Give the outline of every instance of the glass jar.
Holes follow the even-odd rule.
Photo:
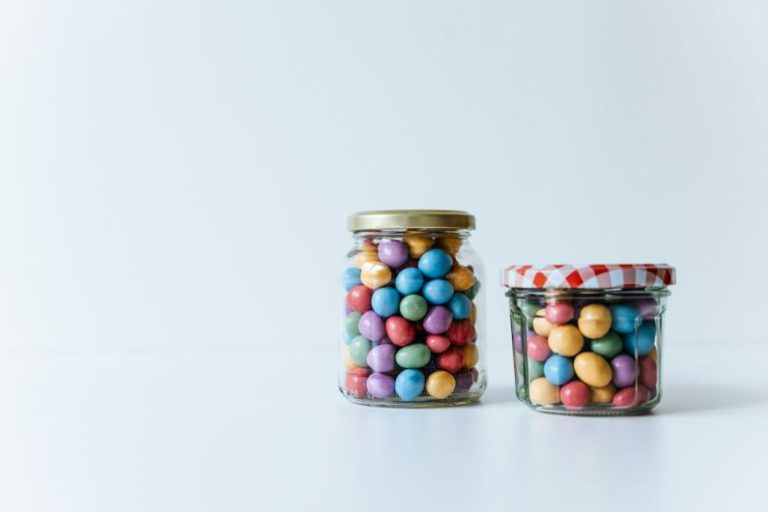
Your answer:
[[[503,273],[503,282],[509,296],[517,395],[519,399],[537,411],[578,415],[624,415],[648,412],[661,401],[661,347],[666,299],[670,293],[667,287],[675,283],[675,269],[665,264],[619,264],[615,265],[589,265],[509,266]]]
[[[484,279],[481,261],[469,243],[470,231],[475,228],[475,217],[463,211],[426,210],[389,210],[357,213],[349,217],[348,228],[353,234],[353,245],[347,255],[343,271],[344,313],[340,359],[339,390],[352,402],[367,405],[402,407],[422,407],[460,405],[478,400],[486,387],[482,342],[484,331],[481,285]]]

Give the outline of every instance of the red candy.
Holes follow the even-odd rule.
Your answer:
[[[370,373],[366,368],[357,368],[349,373],[348,372],[345,378],[344,385],[345,390],[351,395],[357,398],[364,398],[367,394],[367,380]]]
[[[591,390],[586,384],[578,380],[574,380],[560,387],[560,401],[568,408],[580,408],[585,406],[589,403],[591,396]]]
[[[657,366],[656,362],[651,357],[647,356],[640,359],[639,362],[640,371],[639,380],[642,385],[648,388],[656,388],[658,377]]]
[[[569,304],[560,302],[562,303],[555,303],[546,305],[544,315],[546,320],[553,324],[558,325],[566,324],[568,322],[573,319],[574,313],[573,307]]]
[[[352,310],[363,313],[371,309],[371,305],[372,291],[363,285],[358,285],[349,290],[347,297],[347,303]]]
[[[617,407],[626,407],[638,405],[649,400],[650,398],[650,391],[644,386],[639,385],[636,392],[634,387],[627,387],[622,389],[615,394],[612,401],[613,405]]]
[[[527,349],[528,357],[539,362],[544,362],[549,357],[550,353],[547,338],[538,335],[528,336]]]
[[[387,319],[385,323],[385,330],[388,338],[393,344],[402,347],[408,345],[413,342],[416,336],[416,330],[413,324],[407,320],[399,316],[392,316]]]
[[[437,364],[439,368],[449,372],[450,373],[456,373],[463,368],[464,358],[463,351],[457,347],[453,347],[438,356],[437,360]]]
[[[467,320],[454,320],[451,324],[447,332],[445,333],[447,337],[457,345],[464,345],[470,341],[473,341],[476,337],[476,331],[473,325]]]
[[[450,347],[451,343],[450,339],[447,336],[431,334],[426,337],[425,343],[433,353],[443,353]]]

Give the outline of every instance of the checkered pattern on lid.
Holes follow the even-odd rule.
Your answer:
[[[507,288],[572,289],[598,289],[631,288],[662,287],[675,284],[675,268],[665,264],[593,264],[589,265],[548,265],[544,266],[522,265],[512,265],[502,271],[502,285]]]

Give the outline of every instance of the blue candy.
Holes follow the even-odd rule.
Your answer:
[[[424,275],[430,278],[439,278],[443,277],[449,272],[453,265],[453,261],[450,255],[442,249],[431,249],[421,256],[418,262],[418,268]]]
[[[399,311],[400,295],[393,287],[384,287],[378,289],[373,292],[371,302],[372,308],[376,314],[385,318],[394,315]]]
[[[633,306],[622,304],[609,306],[612,318],[612,329],[617,332],[625,334],[633,332],[635,329],[635,324],[639,317],[639,309]]]
[[[397,377],[395,381],[395,390],[398,396],[404,401],[412,401],[422,393],[425,385],[425,378],[422,372],[416,369],[404,369]]]
[[[550,382],[558,386],[564,384],[573,378],[574,373],[573,366],[569,358],[556,354],[549,357],[544,364],[544,377]]]
[[[468,318],[471,311],[471,301],[465,294],[456,292],[451,298],[448,304],[448,306],[455,320],[462,320]]]
[[[638,356],[643,356],[649,353],[653,346],[655,341],[656,331],[656,326],[654,320],[645,320],[636,331],[624,334],[623,338],[625,351],[634,356],[636,351]]]
[[[342,282],[344,287],[347,291],[356,286],[361,284],[360,274],[361,272],[359,268],[354,267],[350,267],[345,270],[342,277]]]
[[[432,304],[439,305],[447,303],[453,295],[454,291],[453,285],[444,279],[434,279],[426,283],[423,288],[422,294],[426,300]]]
[[[424,280],[422,273],[416,268],[406,268],[399,272],[395,280],[395,286],[398,292],[403,295],[410,295],[418,292],[421,290]]]

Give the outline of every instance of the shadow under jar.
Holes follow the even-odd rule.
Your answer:
[[[522,401],[537,411],[573,415],[628,415],[648,412],[661,401],[661,345],[668,287],[675,283],[675,269],[665,264],[595,264],[589,265],[509,266],[503,273],[503,283],[509,297],[517,396]]]
[[[484,368],[482,292],[483,271],[480,259],[469,244],[470,231],[475,228],[475,217],[463,211],[429,210],[387,210],[356,213],[348,218],[348,228],[353,234],[353,246],[347,255],[343,271],[344,315],[340,360],[339,389],[351,402],[367,405],[399,407],[427,407],[460,405],[479,400],[486,386],[486,376]]]

